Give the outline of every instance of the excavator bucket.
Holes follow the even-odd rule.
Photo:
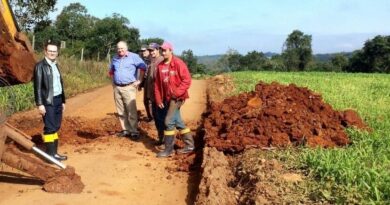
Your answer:
[[[33,74],[34,66],[37,61],[32,48],[28,39],[23,33],[21,33],[16,22],[12,11],[7,0],[0,0],[0,77],[3,81],[7,81],[9,85],[14,85],[24,83],[31,81]],[[0,86],[4,86],[3,82]]]

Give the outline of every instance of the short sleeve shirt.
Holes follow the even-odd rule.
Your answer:
[[[137,69],[147,70],[146,69],[146,65],[144,61],[136,54],[131,52],[127,52],[127,54],[122,57],[117,56],[119,55],[114,56],[111,63],[110,68],[113,74],[113,79],[114,83],[119,84],[128,84],[133,82],[137,80]]]

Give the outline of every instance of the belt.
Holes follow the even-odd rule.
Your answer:
[[[128,86],[134,83],[132,81],[131,83],[123,84],[114,83],[115,86],[123,87]]]

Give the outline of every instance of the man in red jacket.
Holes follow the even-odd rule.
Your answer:
[[[173,55],[173,47],[169,42],[165,42],[160,46],[164,59],[157,67],[155,83],[155,100],[158,107],[158,114],[165,116],[164,124],[165,122],[164,141],[165,147],[163,151],[158,153],[156,157],[169,157],[174,151],[175,127],[183,137],[185,145],[183,149],[178,150],[178,153],[184,154],[192,152],[195,148],[193,138],[191,134],[191,130],[185,126],[180,114],[180,108],[188,97],[189,99],[188,90],[191,84],[191,77],[188,69],[185,63],[179,58]]]

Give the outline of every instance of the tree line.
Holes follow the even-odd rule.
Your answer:
[[[108,17],[100,19],[89,14],[85,6],[78,3],[72,3],[64,7],[54,21],[48,19],[48,12],[54,11],[54,7],[57,2],[56,0],[38,0],[31,2],[20,0],[9,0],[19,24],[22,29],[30,34],[30,37],[34,36],[34,49],[42,52],[45,41],[48,39],[59,42],[63,42],[61,50],[61,55],[74,56],[79,56],[82,51],[86,59],[102,60],[111,55],[115,52],[115,44],[120,40],[126,40],[130,51],[136,52],[142,45],[147,45],[153,42],[161,44],[165,41],[161,38],[152,38],[140,39],[139,29],[131,26],[129,19],[119,14],[115,13]],[[181,57],[187,64],[191,73],[205,73],[206,66],[198,63],[191,49],[182,52]]]
[[[53,11],[57,0],[37,0],[33,1],[17,0],[9,0],[21,28],[34,36],[35,50],[42,51],[45,40],[50,39],[64,42],[61,51],[61,55],[79,56],[82,51],[86,59],[102,60],[115,53],[115,44],[120,40],[126,40],[130,51],[137,51],[140,46],[152,42],[162,43],[164,39],[158,38],[140,39],[140,34],[138,28],[132,27],[129,19],[116,12],[110,16],[100,19],[89,14],[85,6],[78,3],[72,3],[64,7],[54,21],[48,19],[48,12]],[[334,54],[329,61],[324,62],[316,60],[313,56],[312,45],[312,36],[304,33],[299,30],[295,30],[286,37],[281,53],[268,58],[262,51],[251,51],[244,55],[233,49],[229,49],[217,62],[211,65],[200,64],[191,49],[183,51],[181,56],[190,69],[191,73],[215,73],[247,70],[294,71],[323,71],[346,72],[373,72],[390,73],[390,36],[377,36],[373,39],[366,41],[362,49],[356,50],[350,55],[339,53]]]
[[[311,35],[308,35],[299,30],[295,30],[289,34],[283,45],[282,53],[269,58],[262,52],[254,51],[248,52],[245,56],[233,49],[229,49],[214,65],[209,65],[211,72],[224,72],[250,70],[291,71],[322,71],[345,72],[371,72],[390,73],[390,36],[383,36],[379,35],[370,40],[366,41],[362,49],[356,50],[350,55],[347,53],[337,53],[333,54],[329,61],[325,62],[319,61],[314,58],[311,45],[312,39]]]
[[[61,55],[74,56],[80,56],[81,51],[86,59],[92,59],[99,60],[104,59],[114,53],[116,43],[121,40],[126,40],[130,51],[137,51],[142,43],[148,43],[154,41],[160,43],[164,40],[158,38],[144,39],[140,40],[140,34],[138,28],[131,26],[129,19],[117,13],[113,13],[111,16],[100,19],[89,14],[85,6],[78,3],[72,3],[64,7],[58,16],[53,20],[49,20],[48,13],[54,11],[54,7],[57,2],[56,0],[37,0],[33,1],[17,0],[9,0],[12,7],[19,26],[23,30],[27,32],[31,38],[36,51],[42,51],[45,42],[49,39],[57,42],[61,42]]]

